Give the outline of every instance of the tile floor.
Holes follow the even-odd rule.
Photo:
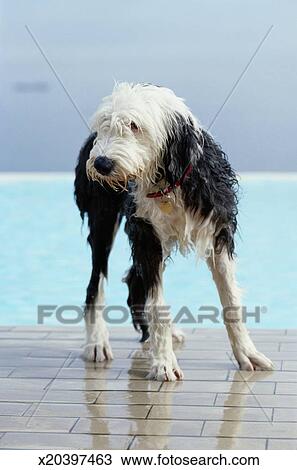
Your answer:
[[[0,331],[0,448],[85,449],[297,449],[297,330],[255,330],[250,333],[259,348],[274,360],[276,370],[272,372],[239,372],[230,354],[230,349],[225,331],[218,329],[206,329],[188,330],[185,345],[176,345],[176,354],[185,373],[184,382],[168,383],[146,381],[149,364],[148,349],[139,345],[137,335],[132,328],[117,328],[110,333],[115,357],[113,362],[101,364],[85,363],[80,356],[84,338],[82,328],[2,327]]]

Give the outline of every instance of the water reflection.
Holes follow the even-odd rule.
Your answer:
[[[261,372],[260,371],[247,373],[240,371],[236,371],[232,381],[230,384],[230,388],[224,403],[224,410],[222,423],[218,431],[216,449],[236,449],[238,438],[241,437],[241,427],[245,417],[247,400],[252,396],[252,406],[257,407],[259,415],[263,413],[263,421],[270,421],[270,417],[262,406],[260,401],[256,394],[252,391],[257,381],[264,380],[272,375],[273,371]],[[236,414],[236,420],[234,415],[234,411]]]

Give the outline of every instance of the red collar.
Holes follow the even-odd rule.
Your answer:
[[[145,196],[148,198],[159,198],[163,196],[165,196],[170,193],[176,188],[180,187],[183,183],[185,179],[191,172],[193,168],[192,164],[190,163],[186,168],[180,179],[175,182],[174,184],[167,187],[163,190],[160,190],[156,192],[149,193]]]

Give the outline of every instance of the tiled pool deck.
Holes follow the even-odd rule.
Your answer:
[[[142,351],[133,329],[117,328],[110,333],[115,357],[113,362],[101,364],[85,363],[80,357],[83,340],[83,329],[77,328],[0,327],[0,449],[35,448],[116,449],[297,449],[297,330],[254,330],[251,334],[257,346],[275,362],[276,371],[267,373],[261,372],[249,373],[239,372],[232,360],[225,330],[188,330],[185,345],[177,345],[176,352],[185,374],[184,382],[168,383],[152,382],[145,379],[149,363],[146,351]]]

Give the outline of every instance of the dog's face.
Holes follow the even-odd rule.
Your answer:
[[[87,165],[87,175],[92,180],[107,183],[114,187],[124,187],[129,179],[138,178],[153,181],[157,171],[162,165],[162,158],[168,142],[172,135],[177,124],[177,117],[187,121],[192,116],[182,99],[177,97],[172,91],[166,88],[149,85],[121,83],[115,86],[112,94],[105,98],[93,118],[92,130],[97,134]]]

